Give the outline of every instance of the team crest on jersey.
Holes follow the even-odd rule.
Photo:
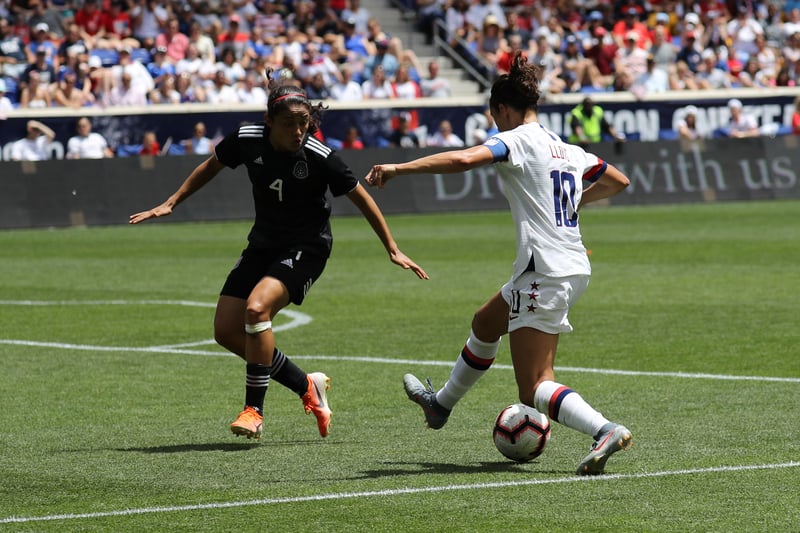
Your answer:
[[[304,179],[308,177],[309,173],[308,167],[306,161],[297,161],[295,165],[293,170],[293,174],[296,179]]]

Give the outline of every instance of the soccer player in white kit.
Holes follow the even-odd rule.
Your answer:
[[[580,463],[577,470],[578,475],[602,474],[609,455],[630,446],[633,437],[628,429],[607,419],[572,389],[555,381],[553,367],[560,333],[573,331],[567,313],[588,286],[591,268],[581,237],[578,212],[581,206],[617,194],[629,184],[628,178],[613,166],[577,146],[566,143],[538,122],[537,115],[539,97],[537,67],[528,64],[524,55],[518,53],[513,60],[510,73],[500,76],[493,85],[489,104],[492,115],[500,131],[481,145],[462,150],[439,153],[404,163],[375,165],[366,176],[367,183],[382,188],[388,180],[400,175],[461,172],[492,163],[501,177],[516,227],[517,251],[512,278],[475,313],[469,337],[445,385],[436,392],[428,379],[428,389],[413,374],[404,375],[404,385],[409,398],[422,406],[428,427],[439,430],[446,422],[452,409],[493,363],[503,334],[509,333],[511,354],[520,401],[548,415],[551,419],[595,438],[591,451]]]

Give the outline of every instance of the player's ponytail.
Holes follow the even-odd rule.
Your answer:
[[[497,108],[501,102],[521,112],[531,109],[537,112],[540,95],[539,90],[539,67],[529,64],[526,57],[521,51],[517,51],[512,59],[510,73],[501,75],[493,84],[489,103],[491,108]]]

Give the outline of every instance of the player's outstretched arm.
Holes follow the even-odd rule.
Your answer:
[[[421,279],[429,279],[427,273],[419,266],[399,249],[393,238],[383,215],[376,203],[364,187],[359,184],[353,190],[348,193],[348,197],[360,210],[382,242],[389,255],[392,262],[407,270],[411,270]]]
[[[367,184],[383,188],[388,181],[397,176],[407,174],[443,174],[461,172],[492,163],[494,159],[492,152],[485,145],[481,145],[461,150],[447,151],[423,157],[405,163],[391,164],[381,164],[373,166],[365,178]]]
[[[149,210],[130,215],[129,220],[129,224],[137,224],[151,218],[166,216],[170,215],[176,206],[196,191],[200,189],[218,174],[225,166],[221,163],[213,155],[205,161],[198,165],[186,179],[177,191],[170,196],[165,202]]]

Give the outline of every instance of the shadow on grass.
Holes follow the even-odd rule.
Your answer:
[[[499,462],[482,462],[470,464],[437,463],[433,462],[384,462],[387,468],[365,471],[361,473],[361,478],[377,478],[391,476],[408,475],[453,474],[497,473],[508,472],[524,472],[529,471],[523,463]]]
[[[125,452],[134,452],[148,454],[162,454],[195,452],[235,452],[253,450],[257,450],[263,447],[270,446],[270,447],[288,445],[294,446],[299,445],[305,446],[319,443],[322,441],[316,440],[281,442],[263,442],[252,440],[240,442],[196,443],[146,447],[115,448],[114,451]]]

